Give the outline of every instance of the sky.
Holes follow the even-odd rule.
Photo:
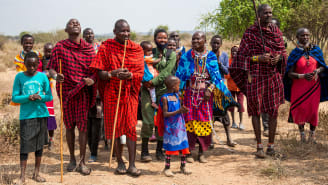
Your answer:
[[[122,18],[129,22],[131,30],[137,32],[147,32],[152,29],[154,29],[159,25],[168,25],[170,30],[175,30],[190,31],[194,30],[200,21],[201,15],[214,10],[218,7],[220,0],[0,0],[1,5],[0,8],[0,34],[11,35],[19,35],[22,31],[35,32],[46,32],[53,31],[64,28],[67,22],[70,18],[76,18],[80,21],[82,28],[90,27],[94,30],[95,34],[107,34],[112,32],[115,21]]]

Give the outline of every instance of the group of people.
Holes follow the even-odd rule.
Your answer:
[[[269,140],[266,152],[270,156],[275,155],[274,144],[279,106],[287,99],[291,104],[289,120],[299,125],[301,141],[305,143],[304,123],[311,123],[309,141],[315,142],[315,129],[318,124],[318,112],[319,102],[328,100],[327,81],[327,68],[320,48],[310,43],[310,31],[301,27],[297,32],[298,45],[291,53],[288,60],[282,33],[277,25],[272,23],[272,8],[265,4],[258,7],[259,21],[246,30],[240,44],[231,48],[231,57],[220,49],[223,39],[218,35],[213,36],[210,42],[212,50],[206,49],[206,36],[204,32],[198,31],[192,35],[192,48],[187,51],[181,46],[178,32],[167,33],[164,29],[157,29],[154,34],[155,49],[150,41],[144,41],[139,44],[129,40],[130,27],[127,21],[122,19],[116,21],[113,31],[116,37],[105,41],[100,45],[94,42],[94,34],[92,29],[88,28],[83,31],[83,39],[80,38],[81,28],[78,19],[70,19],[66,25],[65,31],[68,35],[68,39],[60,41],[54,46],[49,43],[44,46],[44,56],[33,50],[34,38],[30,35],[24,35],[21,40],[23,51],[15,59],[18,73],[15,78],[12,97],[13,104],[20,104],[21,146],[20,150],[21,172],[21,182],[25,183],[25,172],[28,153],[35,152],[36,159],[35,171],[32,178],[38,182],[46,182],[40,175],[39,170],[44,145],[53,146],[53,130],[57,128],[54,116],[51,88],[52,80],[56,80],[56,91],[62,102],[63,118],[66,129],[66,138],[70,154],[70,160],[67,166],[67,172],[75,170],[84,175],[90,175],[91,169],[85,165],[86,146],[87,141],[91,152],[90,162],[96,161],[100,134],[103,126],[106,142],[112,139],[115,132],[114,153],[118,164],[115,173],[138,176],[142,173],[135,165],[137,135],[136,131],[139,99],[139,92],[142,118],[141,136],[141,162],[152,162],[148,147],[155,128],[156,142],[156,159],[165,161],[164,175],[169,176],[175,175],[170,169],[170,160],[172,155],[181,155],[180,171],[184,174],[192,174],[186,167],[187,162],[195,162],[191,152],[199,145],[197,161],[207,163],[204,153],[213,145],[214,120],[222,122],[227,136],[227,145],[232,147],[237,144],[230,137],[230,121],[227,111],[231,112],[232,128],[245,129],[242,120],[244,94],[247,100],[247,112],[251,117],[257,144],[256,157],[265,158],[261,136],[260,116],[267,118]],[[74,153],[75,145],[75,126],[79,132],[80,159],[77,163]],[[129,165],[127,169],[121,155],[124,143],[128,147]],[[236,125],[233,107],[238,107],[240,122]],[[117,114],[116,128],[114,126],[115,114]],[[226,88],[224,79],[228,79]]]

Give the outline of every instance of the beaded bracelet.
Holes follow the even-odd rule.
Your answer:
[[[259,56],[253,56],[252,59],[253,62],[259,62]]]

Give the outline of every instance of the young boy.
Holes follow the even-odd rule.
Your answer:
[[[153,58],[152,51],[153,48],[152,45],[149,41],[144,41],[140,44],[144,51],[145,67],[145,73],[142,81],[145,82],[147,82],[158,76],[158,72],[156,68],[154,68],[154,65],[158,64],[161,60],[161,56],[157,59]],[[151,97],[152,105],[153,108],[158,109],[158,105],[156,103],[156,94],[154,86],[153,88],[148,88]]]
[[[49,115],[47,125],[49,137],[48,145],[48,149],[51,150],[53,145],[54,139],[54,131],[57,127],[54,111],[54,109],[53,100],[45,103],[48,109],[49,113]],[[50,77],[47,66],[50,60],[53,48],[53,44],[49,43],[46,43],[44,46],[44,55],[42,59],[42,70],[47,76],[49,80],[50,86],[51,90],[53,86],[53,79]]]
[[[180,81],[178,77],[172,76],[168,76],[165,81],[165,84],[167,88],[167,93],[162,96],[160,104],[163,110],[164,122],[163,147],[166,152],[165,165],[164,174],[168,177],[174,176],[173,172],[170,169],[170,161],[171,155],[178,155],[182,152],[181,159],[181,164],[180,169],[182,173],[187,174],[191,174],[191,172],[187,170],[185,166],[186,162],[186,155],[190,154],[188,141],[184,118],[182,113],[186,113],[190,110],[184,106],[181,106],[178,93],[179,89]]]
[[[243,103],[244,99],[244,95],[243,94],[232,79],[229,74],[224,76],[227,80],[227,86],[232,95],[235,100],[236,98],[239,104],[240,105],[238,109],[239,115],[240,120],[239,125],[243,125],[242,122],[243,115],[244,109]],[[233,59],[233,58],[237,56],[238,48],[238,46],[236,45],[231,48],[231,57],[229,60],[229,65],[230,67]],[[232,107],[228,109],[231,113],[232,121],[232,128],[238,128],[238,127],[235,121],[234,111],[234,107]]]
[[[40,164],[44,145],[48,142],[47,127],[47,118],[49,117],[49,113],[45,103],[52,100],[52,96],[48,79],[45,74],[37,71],[39,63],[39,58],[37,54],[33,52],[29,52],[25,55],[24,64],[26,68],[26,72],[21,72],[17,74],[14,81],[12,97],[12,101],[16,103],[20,103],[20,113],[19,117],[20,121],[20,158],[21,174],[20,178],[21,184],[25,183],[25,171],[29,152],[35,152],[35,170],[32,179],[38,182],[45,182],[46,180],[39,175]]]

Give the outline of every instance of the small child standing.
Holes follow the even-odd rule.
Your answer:
[[[55,131],[57,127],[54,109],[53,99],[52,101],[46,102],[47,109],[48,107],[49,115],[47,125],[49,137],[48,145],[48,149],[51,150],[53,146],[54,142],[54,129]],[[42,70],[47,76],[49,80],[50,85],[50,89],[54,88],[53,87],[53,80],[50,76],[47,66],[50,60],[53,48],[53,44],[49,43],[46,43],[44,46],[44,55],[42,59]]]
[[[167,88],[168,92],[162,96],[160,103],[161,107],[163,111],[164,120],[163,147],[166,152],[165,165],[164,174],[168,177],[174,176],[173,172],[170,169],[170,163],[171,155],[179,155],[181,152],[181,164],[180,169],[182,173],[186,174],[190,174],[192,173],[185,168],[186,162],[186,155],[190,154],[188,141],[186,129],[183,114],[188,112],[190,110],[184,106],[181,106],[178,93],[179,89],[180,81],[178,77],[172,76],[168,76],[165,81],[165,84]]]
[[[48,140],[47,127],[47,120],[49,116],[49,113],[45,103],[52,100],[52,96],[47,76],[43,73],[37,71],[39,63],[39,58],[37,54],[33,52],[29,52],[25,55],[24,64],[26,68],[26,72],[21,72],[17,74],[14,81],[12,97],[12,101],[16,103],[20,103],[20,113],[19,117],[20,123],[20,163],[21,169],[20,184],[25,184],[25,171],[27,163],[28,153],[35,152],[35,170],[32,179],[38,182],[45,182],[46,180],[38,174],[39,172],[43,150],[43,146],[47,144]]]
[[[144,41],[140,44],[144,51],[145,67],[144,76],[142,82],[147,82],[158,76],[158,70],[153,66],[157,64],[161,61],[161,57],[157,58],[159,59],[154,59],[152,53],[152,48],[153,50],[152,44],[148,41]],[[156,92],[154,87],[148,89],[149,91],[152,103],[152,107],[156,109],[158,109],[158,105],[156,103]]]

